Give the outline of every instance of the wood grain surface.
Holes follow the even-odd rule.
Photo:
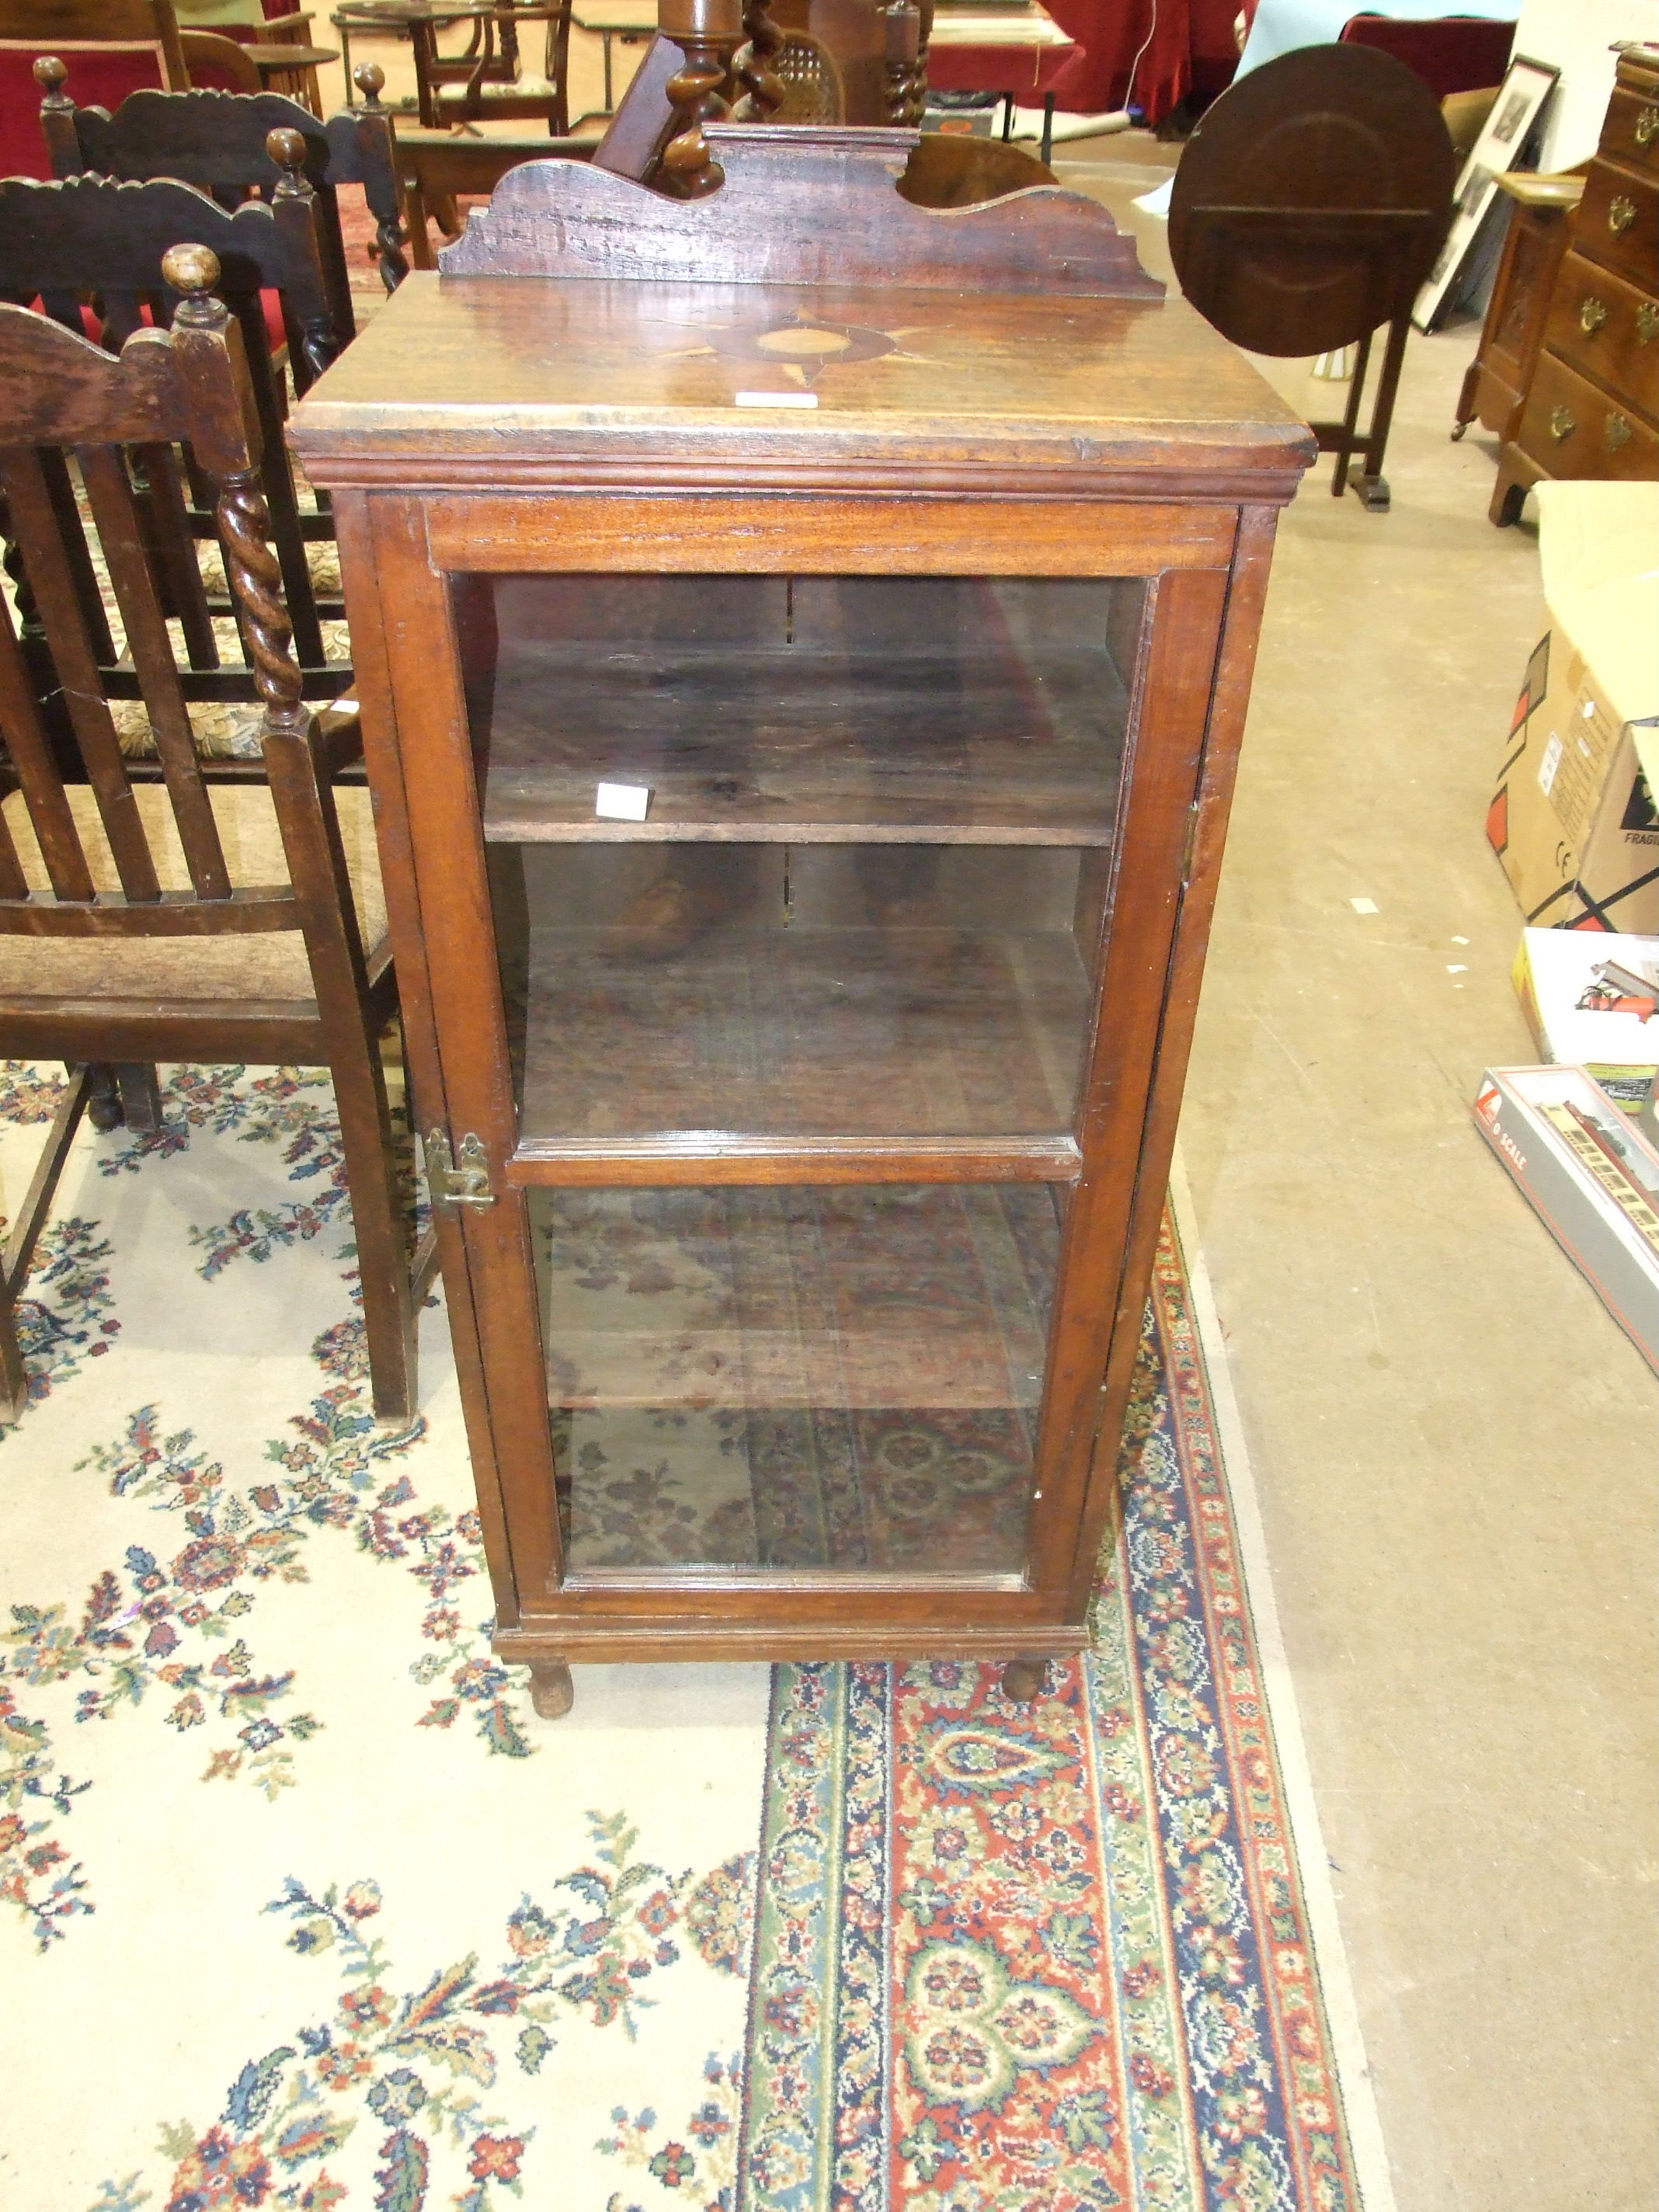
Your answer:
[[[1304,426],[1239,355],[1182,301],[1021,298],[932,290],[547,282],[435,276],[415,271],[294,412],[289,434],[315,483],[544,489],[612,481],[635,491],[657,481],[703,489],[784,486],[1046,493],[1079,497],[1289,498],[1315,448]],[[697,566],[698,529],[684,528],[672,559],[643,566]],[[759,392],[817,400],[810,409],[739,404],[738,395]],[[1168,516],[1176,541],[1204,529],[1203,518]]]
[[[1098,202],[1052,185],[954,210],[925,209],[900,196],[895,187],[920,134],[907,131],[726,124],[710,126],[706,137],[726,179],[720,189],[694,201],[672,199],[608,168],[551,161],[526,164],[505,177],[487,210],[475,211],[463,237],[438,257],[445,274],[750,283],[880,283],[902,267],[915,285],[950,289],[977,282],[1000,292],[1161,296],[1164,286],[1140,269],[1133,243]]]

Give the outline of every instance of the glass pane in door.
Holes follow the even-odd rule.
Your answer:
[[[1039,1184],[535,1190],[530,1206],[569,1571],[736,1569],[1018,1576],[1023,1567],[1059,1231],[1055,1193]]]

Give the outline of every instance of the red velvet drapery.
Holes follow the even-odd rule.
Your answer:
[[[1188,90],[1212,98],[1230,83],[1238,54],[1233,27],[1240,0],[1043,0],[1049,12],[1082,48],[1054,83],[1058,106],[1066,111],[1097,112],[1121,107],[1128,96],[1131,64],[1150,29],[1152,35],[1134,71],[1133,98],[1153,125],[1160,121]]]

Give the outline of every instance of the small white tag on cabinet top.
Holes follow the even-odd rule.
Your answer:
[[[602,782],[597,785],[595,811],[596,817],[641,822],[646,819],[651,794],[650,787],[621,783]]]
[[[819,397],[812,392],[763,391],[741,391],[735,393],[733,404],[740,407],[755,407],[817,409]]]

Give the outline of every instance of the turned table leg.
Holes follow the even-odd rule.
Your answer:
[[[531,1679],[531,1698],[533,1709],[541,1718],[552,1721],[569,1712],[574,1703],[574,1688],[568,1665],[558,1661],[531,1662],[529,1668]]]
[[[1042,1695],[1047,1686],[1047,1663],[1042,1658],[1012,1658],[1004,1667],[1000,1685],[1004,1694],[1012,1700],[1023,1703],[1031,1702]]]

